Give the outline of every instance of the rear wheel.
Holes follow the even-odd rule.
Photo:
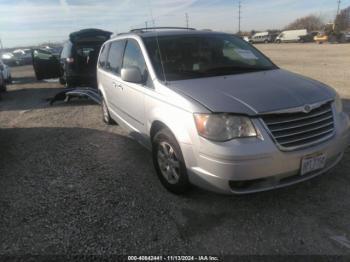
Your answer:
[[[66,79],[65,83],[65,87],[67,88],[71,88],[76,87],[76,82],[71,79],[67,78],[69,79]]]
[[[153,156],[153,161],[158,177],[165,188],[171,192],[177,194],[182,194],[186,192],[190,189],[190,185],[187,173],[186,167],[180,147],[174,136],[169,129],[165,128],[157,133],[154,137],[153,142],[152,154]]]
[[[0,92],[6,92],[7,90],[6,83],[3,79],[3,83],[1,87],[0,85]]]
[[[59,81],[61,85],[65,85],[66,83],[65,79],[63,78],[65,77],[59,77]]]
[[[102,105],[101,103],[102,109],[103,120],[106,124],[110,125],[114,123],[114,122],[110,116],[108,108],[106,103],[104,99],[102,99]]]
[[[10,74],[7,80],[7,83],[10,84],[12,84],[12,77]]]

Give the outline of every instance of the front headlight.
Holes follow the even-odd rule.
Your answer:
[[[335,107],[337,112],[339,113],[343,112],[343,105],[342,100],[339,95],[340,94],[337,94],[335,100]]]
[[[223,142],[231,140],[236,138],[251,137],[256,137],[257,133],[253,124],[248,117],[240,116],[236,116],[225,114],[194,114],[195,121],[197,129],[199,135],[210,140]]]

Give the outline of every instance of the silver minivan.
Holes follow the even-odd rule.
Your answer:
[[[313,178],[330,170],[341,160],[349,142],[349,134],[350,126],[348,116],[344,113],[341,100],[335,91],[324,84],[279,68],[265,56],[251,45],[237,37],[223,33],[175,28],[149,28],[136,30],[115,37],[105,43],[101,50],[97,67],[98,88],[103,98],[102,106],[103,120],[107,123],[115,122],[128,130],[131,136],[151,150],[156,171],[161,182],[168,190],[177,194],[185,192],[193,185],[220,193],[232,194],[244,194],[284,187]]]

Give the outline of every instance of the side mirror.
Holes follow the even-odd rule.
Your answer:
[[[139,84],[143,82],[143,80],[141,72],[139,68],[137,67],[129,67],[127,68],[122,68],[121,71],[121,77],[123,81],[135,83],[139,83]]]

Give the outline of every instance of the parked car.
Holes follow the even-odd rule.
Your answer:
[[[242,39],[247,42],[250,42],[250,40],[248,36],[243,36]]]
[[[320,32],[316,31],[312,31],[314,32],[311,32],[306,35],[300,36],[300,41],[301,43],[305,43],[314,42],[314,37]]]
[[[9,66],[16,66],[20,64],[20,62],[12,53],[6,52],[8,53],[4,53],[1,55],[1,59],[3,62],[4,63]]]
[[[11,84],[12,82],[11,70],[10,67],[5,64],[2,60],[1,58],[0,60],[0,69],[2,72],[3,78],[7,84]]]
[[[251,193],[283,187],[307,180],[327,172],[341,160],[349,142],[350,123],[347,114],[343,112],[341,99],[333,89],[319,82],[279,68],[258,50],[238,37],[222,33],[191,30],[163,30],[157,32],[157,28],[135,30],[105,42],[100,52],[97,70],[98,88],[102,96],[102,118],[107,124],[115,121],[129,132],[131,136],[152,151],[154,165],[160,181],[170,191],[176,193],[186,192],[192,184],[216,192],[242,194]]]
[[[30,49],[16,49],[18,50],[14,50],[12,53],[16,59],[17,61],[17,65],[31,65],[32,63],[32,50]]]
[[[300,41],[300,37],[308,35],[307,34],[307,30],[305,29],[301,29],[303,30],[290,30],[284,31],[279,34],[275,40],[275,42],[279,43],[294,42],[298,42]]]
[[[71,33],[68,41],[65,42],[63,49],[59,57],[46,49],[35,49],[33,53],[33,64],[37,79],[60,78],[60,82],[68,87],[83,86],[85,85],[96,86],[96,67],[98,55],[101,47],[104,42],[109,39],[112,33],[97,29],[87,29],[72,33]]]
[[[253,43],[268,43],[273,42],[273,36],[268,32],[260,32],[255,34],[251,37],[250,42]]]
[[[349,43],[350,41],[350,32],[343,32],[341,37],[340,38],[340,42],[343,43]]]
[[[314,38],[314,41],[319,44],[324,44],[322,43],[328,42],[329,38],[327,34],[323,32],[319,32]]]

